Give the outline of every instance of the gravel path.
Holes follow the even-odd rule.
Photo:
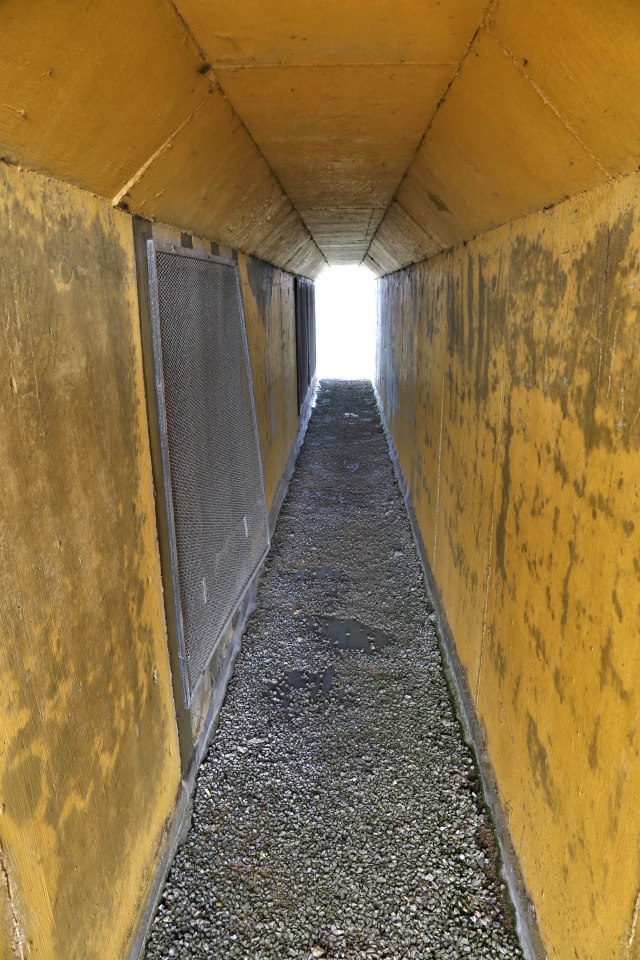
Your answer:
[[[498,871],[493,833],[483,802],[472,755],[463,740],[443,674],[432,615],[401,495],[396,486],[370,383],[323,382],[261,583],[259,607],[251,618],[212,747],[199,775],[192,828],[172,867],[146,949],[147,960],[163,957],[268,960],[272,958],[481,958],[520,957],[511,911]]]

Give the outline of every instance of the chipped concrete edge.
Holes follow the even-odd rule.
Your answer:
[[[410,492],[401,468],[394,441],[388,427],[380,396],[374,383],[373,388],[396,479],[403,497],[414,540],[422,568],[426,588],[438,619],[438,636],[446,678],[455,703],[465,738],[474,752],[480,773],[485,801],[492,818],[501,855],[501,871],[515,911],[517,932],[525,960],[547,960],[547,955],[537,923],[534,905],[528,893],[518,858],[510,836],[496,777],[488,753],[485,732],[476,712],[462,665],[459,659],[443,601],[436,581],[433,575],[412,504]]]
[[[0,885],[4,886],[11,929],[11,955],[22,960],[25,956],[25,945],[26,939],[18,909],[16,905],[15,886],[6,859],[2,844],[0,841]]]
[[[228,685],[232,677],[236,659],[242,648],[242,640],[248,620],[256,605],[258,583],[265,563],[256,572],[233,623],[231,642],[221,670],[215,681],[208,710],[187,771],[180,782],[175,806],[163,833],[153,874],[143,895],[124,956],[129,960],[141,960],[167,877],[177,851],[185,840],[190,826],[198,771],[213,738]],[[273,534],[306,433],[317,393],[317,378],[313,379],[300,412],[298,432],[276,493],[269,517],[269,531]]]

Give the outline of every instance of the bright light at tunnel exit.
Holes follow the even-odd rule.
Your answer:
[[[317,375],[319,379],[374,379],[375,367],[376,317],[377,304],[376,295],[376,277],[366,266],[333,266],[324,270],[315,283],[317,342]]]

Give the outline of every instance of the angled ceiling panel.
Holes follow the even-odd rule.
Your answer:
[[[498,6],[493,31],[497,39],[521,65],[524,73],[612,176],[636,170],[640,157],[640,5],[634,0],[563,0],[562,4],[549,0],[539,0],[534,5],[527,0],[511,0]]]
[[[160,150],[119,198],[119,202],[131,211],[146,217],[175,225],[184,230],[220,241],[281,265],[304,243],[314,245],[305,227],[241,122],[219,90],[212,90],[194,114]]]
[[[314,0],[293,4],[238,3],[227,0],[214,4],[205,0],[177,0],[180,12],[213,66],[216,77],[329,262],[361,262],[384,213],[481,20],[486,0],[453,0],[445,5],[436,0],[426,2],[375,0],[365,5],[331,1],[320,5]]]
[[[407,213],[443,248],[578,192],[595,186],[607,179],[605,171],[528,81],[522,71],[487,32],[481,30],[446,96],[396,196]]]
[[[326,265],[326,261],[315,244],[305,243],[289,260],[285,262],[284,268],[290,272],[314,279],[319,275]]]
[[[353,223],[348,212],[355,207],[362,211],[362,218],[369,224],[372,212],[384,209],[411,159],[425,127],[454,71],[451,64],[435,66],[341,66],[263,67],[252,69],[227,69],[216,71],[222,86],[237,112],[241,115],[274,172],[299,210],[314,208],[315,213],[307,225],[330,262],[344,262],[346,244],[337,236],[319,237],[329,213],[334,228],[341,211],[345,211],[341,218],[353,234]],[[348,262],[365,254],[368,244],[365,227],[359,245],[354,235],[346,256]]]
[[[199,72],[203,65],[195,44],[187,37],[171,7],[156,0],[112,0],[108,3],[72,3],[61,0],[27,3],[17,0],[4,0],[1,5],[0,62],[0,156],[43,171],[111,198],[206,97],[210,82]]]
[[[278,1],[269,3],[259,0],[178,0],[177,7],[215,66],[246,66],[330,64],[458,63],[479,23],[486,5],[485,0],[398,0],[367,0],[363,2],[346,2],[342,0],[298,0],[294,3]]]
[[[525,0],[333,0],[272,0],[145,0],[77,5],[68,0],[31,3],[3,0],[0,39],[0,159],[38,169],[112,199],[128,209],[258,255],[281,266],[315,272],[326,261],[401,265],[633,170],[640,164],[640,6],[636,0],[578,0],[529,2]]]
[[[394,270],[411,263],[419,262],[439,252],[441,246],[414,220],[408,214],[400,204],[394,201],[390,206],[382,224],[369,248],[369,253],[380,266],[392,264]]]

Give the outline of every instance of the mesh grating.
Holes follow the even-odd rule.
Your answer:
[[[186,704],[192,700],[194,690],[245,590],[269,546],[269,532],[245,327],[236,263],[148,243],[154,331],[154,349],[164,473],[176,621]]]
[[[299,411],[303,407],[310,385],[314,378],[316,367],[316,336],[315,313],[315,289],[312,281],[297,276],[295,283],[296,323],[297,364],[298,386],[298,401]]]

